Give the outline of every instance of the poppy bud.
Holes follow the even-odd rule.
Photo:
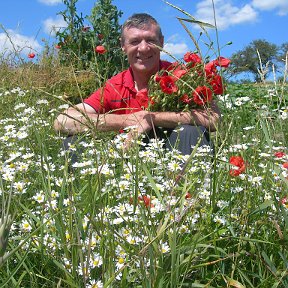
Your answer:
[[[107,52],[107,51],[104,46],[100,45],[101,46],[97,46],[95,49],[95,53],[96,52],[99,54],[103,54]]]
[[[29,53],[28,56],[28,58],[33,59],[35,57],[35,53]]]

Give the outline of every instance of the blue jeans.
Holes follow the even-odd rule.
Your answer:
[[[201,126],[184,125],[180,125],[175,129],[163,129],[156,127],[154,131],[150,131],[146,137],[144,138],[144,142],[148,143],[149,139],[157,137],[161,139],[165,139],[166,143],[165,147],[169,149],[169,150],[176,149],[183,155],[190,155],[193,150],[194,146],[199,145],[199,146],[208,145],[213,150],[212,144],[210,140],[209,133],[205,127]],[[70,150],[70,145],[80,140],[77,135],[67,136],[63,143],[64,150]],[[72,164],[78,161],[78,155],[82,152],[78,150],[79,151],[71,151],[70,155]]]
[[[167,141],[166,142],[166,147],[171,150],[173,149],[177,149],[181,154],[186,155],[190,155],[196,145],[202,146],[207,145],[211,147],[212,149],[212,145],[210,141],[209,133],[205,127],[201,126],[183,125],[179,125],[176,130],[175,128],[168,137]]]

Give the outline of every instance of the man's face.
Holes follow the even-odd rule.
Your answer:
[[[129,28],[125,28],[123,32],[124,39],[124,43],[122,49],[126,54],[128,58],[128,61],[132,68],[134,72],[140,72],[153,74],[157,72],[159,68],[160,50],[155,45],[163,47],[163,38],[159,39],[159,33],[158,35],[157,25],[152,24],[141,29],[133,27]]]

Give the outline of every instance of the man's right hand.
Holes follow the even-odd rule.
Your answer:
[[[133,126],[135,127],[134,131],[136,130],[138,134],[138,135],[149,131],[151,130],[153,126],[152,121],[153,123],[152,114],[147,111],[139,111],[131,114],[127,114],[123,115],[124,120],[123,123],[123,127],[125,128]]]

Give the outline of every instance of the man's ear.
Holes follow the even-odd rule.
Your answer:
[[[119,37],[119,43],[121,47],[121,49],[124,53],[124,51],[123,43],[121,37]]]
[[[162,49],[164,46],[164,37],[161,37],[160,43],[162,44],[160,45]]]

